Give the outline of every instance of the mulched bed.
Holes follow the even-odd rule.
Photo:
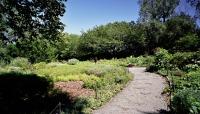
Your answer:
[[[84,82],[82,81],[69,81],[67,82],[56,82],[54,85],[55,88],[61,90],[63,92],[65,92],[69,94],[70,98],[74,99],[78,97],[86,97],[93,96],[95,95],[95,91],[91,89],[89,89],[83,88],[83,86]]]

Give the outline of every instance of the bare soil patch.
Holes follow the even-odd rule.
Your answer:
[[[56,82],[54,85],[55,88],[61,90],[63,92],[65,92],[69,94],[70,98],[74,99],[81,96],[82,97],[86,97],[95,95],[95,91],[91,89],[89,89],[83,88],[83,84],[85,84],[81,81],[69,81],[67,82]]]

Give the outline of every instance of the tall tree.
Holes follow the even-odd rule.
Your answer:
[[[178,5],[179,4],[179,0],[139,0],[140,10],[139,14],[140,16],[140,21],[143,22],[147,21],[154,20],[165,22],[167,18],[169,18],[173,13],[175,9]]]
[[[60,21],[60,16],[63,16],[65,9],[64,1],[67,1],[65,0],[1,0],[0,3],[0,18],[1,22],[0,25],[0,29],[1,37],[3,33],[12,33],[12,35],[16,38],[29,38],[34,37],[38,35],[48,36],[48,38],[55,38],[57,35],[59,31],[63,29],[63,25]]]
[[[155,3],[155,0],[139,0],[138,3],[140,5],[140,9],[139,13],[140,17],[139,20],[142,22],[151,21],[149,20],[156,19],[157,20],[158,19],[157,16],[157,12],[158,10]]]
[[[144,33],[145,41],[146,45],[145,45],[147,53],[149,54],[153,54],[155,48],[160,47],[162,47],[163,44],[161,44],[161,39],[166,29],[166,26],[160,22],[156,21],[150,21],[149,23],[145,23],[144,26]]]

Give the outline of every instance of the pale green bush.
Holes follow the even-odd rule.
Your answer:
[[[80,60],[73,58],[75,59],[69,59],[67,63],[70,65],[76,65],[79,61]]]
[[[27,58],[18,57],[14,59],[13,59],[10,64],[10,66],[19,67],[25,69],[29,69],[31,67],[31,63],[29,62]]]

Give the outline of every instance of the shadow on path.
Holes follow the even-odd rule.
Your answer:
[[[158,112],[148,112],[138,111],[144,114],[171,114],[171,112],[170,111],[162,110],[158,110]]]

